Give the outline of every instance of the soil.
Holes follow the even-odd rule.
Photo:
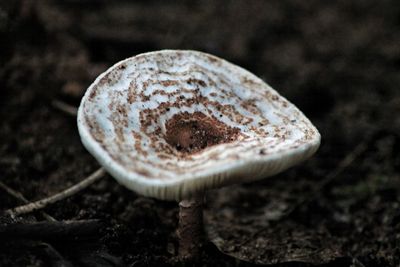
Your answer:
[[[301,109],[320,131],[323,139],[319,152],[305,163],[281,174],[258,182],[230,187],[209,192],[204,213],[206,236],[198,266],[251,266],[255,265],[300,266],[399,266],[400,259],[400,69],[400,6],[396,0],[316,1],[254,1],[164,1],[42,0],[0,1],[0,177],[2,183],[24,195],[30,202],[52,195],[78,182],[100,167],[80,143],[75,117],[58,110],[55,100],[77,106],[86,88],[105,69],[120,60],[138,53],[167,48],[194,49],[212,53],[246,68],[262,78]],[[81,193],[45,208],[44,212],[59,221],[102,222],[101,230],[74,237],[58,232],[57,238],[20,233],[13,238],[0,237],[0,266],[177,266],[177,203],[144,198],[126,189],[108,175]],[[41,212],[37,212],[13,218],[5,214],[0,215],[0,227],[7,232],[7,226],[46,222]],[[0,190],[0,211],[24,204],[5,191],[2,186]]]

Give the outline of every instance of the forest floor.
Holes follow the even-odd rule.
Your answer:
[[[288,0],[284,1],[111,1],[97,0],[37,1],[0,1],[0,181],[32,201],[52,195],[80,181],[99,167],[80,142],[75,117],[58,110],[55,100],[77,107],[86,87],[103,71],[116,62],[139,53],[166,48],[199,50],[215,54],[250,70],[263,79],[302,110],[322,134],[322,146],[312,159],[279,175],[254,183],[232,186],[208,193],[204,219],[206,240],[197,266],[251,266],[256,265],[303,266],[400,266],[400,6],[397,1],[315,1]],[[84,235],[78,228],[49,235],[19,234],[19,238],[6,235],[13,225],[23,226],[45,220],[42,213],[38,212],[13,218],[0,212],[0,266],[177,266],[177,204],[139,196],[118,184],[109,175],[82,192],[48,207],[43,210],[60,222],[68,220],[87,222],[90,230]],[[0,211],[24,204],[0,187]]]

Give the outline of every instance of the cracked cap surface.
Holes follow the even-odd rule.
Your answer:
[[[138,55],[119,62],[100,75],[88,89],[81,102],[78,113],[78,128],[83,144],[114,178],[127,187],[143,195],[160,199],[179,200],[205,190],[231,184],[261,179],[278,173],[308,158],[318,149],[320,142],[320,134],[302,112],[259,78],[247,71],[222,59],[202,52],[178,50],[163,50]]]

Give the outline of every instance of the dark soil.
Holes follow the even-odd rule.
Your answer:
[[[323,142],[317,155],[302,165],[263,181],[216,190],[209,193],[205,215],[205,228],[208,236],[198,266],[250,266],[254,263],[287,266],[400,266],[400,6],[397,0],[311,1],[290,0],[280,1],[164,1],[42,0],[0,1],[0,178],[2,183],[21,193],[29,200],[37,200],[56,193],[76,183],[98,168],[98,164],[81,145],[74,117],[55,108],[54,101],[62,101],[77,107],[85,90],[95,77],[117,61],[141,52],[167,48],[196,49],[211,53],[243,66],[264,79],[303,111],[320,130]],[[27,234],[12,239],[0,237],[0,266],[179,266],[174,259],[177,253],[177,204],[141,197],[124,188],[108,176],[83,192],[48,207],[44,211],[60,222],[68,220],[102,222],[102,230],[73,238],[60,234],[56,238]],[[0,216],[0,227],[46,221],[41,212],[13,218],[4,214]],[[23,204],[0,187],[0,211]]]

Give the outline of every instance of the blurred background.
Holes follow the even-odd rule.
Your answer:
[[[303,165],[261,182],[231,187],[209,193],[205,216],[207,240],[198,266],[251,266],[255,264],[280,264],[292,266],[398,266],[400,261],[400,4],[394,0],[314,1],[286,0],[282,1],[240,0],[165,1],[49,0],[1,0],[0,5],[0,178],[3,183],[21,193],[29,200],[36,200],[53,194],[79,181],[99,166],[81,145],[76,127],[75,117],[60,110],[60,103],[76,107],[88,86],[98,75],[116,62],[139,53],[162,49],[194,49],[214,54],[243,67],[256,74],[302,110],[321,132],[322,144],[318,154]],[[0,245],[0,266],[49,266],[61,263],[82,266],[175,266],[177,209],[175,203],[163,202],[138,196],[107,178],[94,185],[83,193],[44,209],[58,220],[102,219],[106,226],[96,238],[79,242],[58,240],[46,241],[44,246],[36,240],[9,240]],[[0,188],[0,210],[19,206],[20,202]],[[2,224],[22,223],[41,220],[36,214],[13,219],[0,215]]]

